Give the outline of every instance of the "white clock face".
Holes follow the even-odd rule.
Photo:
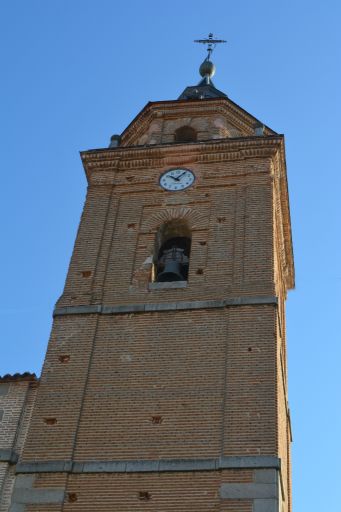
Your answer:
[[[165,190],[174,191],[178,191],[183,190],[189,187],[194,183],[195,177],[192,171],[187,169],[177,168],[175,169],[171,169],[162,174],[160,178],[160,184]]]

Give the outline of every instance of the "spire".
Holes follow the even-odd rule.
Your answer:
[[[211,56],[217,44],[224,43],[227,41],[220,39],[216,39],[211,32],[206,39],[202,39],[196,40],[193,42],[207,45],[207,55],[206,57],[200,66],[199,71],[202,78],[197,86],[190,86],[185,89],[178,99],[200,99],[216,97],[226,97],[226,94],[216,89],[211,79],[215,75],[216,68],[214,64],[211,60]]]
[[[201,65],[199,69],[199,73],[204,79],[199,82],[199,86],[200,84],[206,85],[211,83],[211,77],[215,74],[216,68],[213,62],[211,62],[211,56],[217,44],[226,43],[226,41],[221,39],[214,39],[213,33],[209,33],[208,38],[204,39],[194,40],[195,43],[199,43],[207,45],[207,55],[205,59]]]

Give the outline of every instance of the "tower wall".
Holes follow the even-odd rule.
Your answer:
[[[278,157],[283,154],[283,138],[271,135],[148,147],[128,147],[82,153],[89,184],[87,197],[65,286],[54,313],[54,322],[29,433],[19,462],[11,512],[63,510],[152,510],[177,511],[286,512],[290,510],[288,460],[288,416],[286,391],[284,299],[291,280],[284,220],[283,193],[285,170]],[[191,234],[191,248],[188,281],[159,283],[153,281],[157,233],[164,222],[185,222]],[[192,169],[196,177],[194,186],[182,192],[170,193],[159,188],[159,177],[166,169],[179,166]]]
[[[170,159],[165,149],[163,159],[170,162],[156,168],[152,150],[149,158],[141,162],[120,162],[120,166],[127,165],[128,169],[113,169],[96,172],[91,176],[87,199],[63,295],[58,302],[57,307],[94,304],[119,305],[196,299],[199,295],[202,300],[232,296],[261,295],[273,295],[275,291],[273,236],[272,223],[273,219],[271,163],[270,159],[250,158],[245,161],[209,162],[205,165],[196,163],[201,154],[191,154],[191,161],[186,157],[187,166],[195,169],[198,185],[194,190],[172,194],[162,191],[158,185],[159,175],[168,167],[174,166],[181,157],[181,148],[177,148],[178,155],[174,155],[174,148],[169,147]],[[192,231],[192,248],[188,281],[190,285],[183,289],[168,289],[162,292],[150,286],[151,261],[153,257],[156,231],[167,220],[184,218]],[[209,148],[211,158],[219,148],[217,144]],[[144,165],[136,169],[129,168],[139,163]],[[158,157],[162,152],[154,149]]]

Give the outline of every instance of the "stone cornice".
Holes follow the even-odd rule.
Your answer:
[[[255,296],[251,297],[239,297],[217,300],[206,300],[170,302],[149,303],[131,304],[113,306],[99,305],[87,305],[56,307],[53,314],[55,316],[76,315],[85,314],[118,315],[134,313],[147,313],[156,312],[175,311],[224,308],[229,307],[268,305],[277,306],[279,300],[274,296]]]
[[[77,462],[69,460],[63,461],[42,461],[22,462],[16,465],[16,473],[60,473],[64,472],[71,473],[129,473],[162,472],[213,471],[225,469],[241,469],[270,468],[281,469],[281,461],[278,457],[269,455],[265,456],[223,456],[219,458],[195,459],[189,459],[125,460],[101,461],[92,460],[81,462]]]

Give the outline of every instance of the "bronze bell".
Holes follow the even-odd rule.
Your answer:
[[[186,280],[186,268],[188,265],[189,259],[184,253],[184,249],[175,247],[164,251],[159,261],[158,268],[163,270],[158,275],[157,282],[163,282],[182,281]]]

